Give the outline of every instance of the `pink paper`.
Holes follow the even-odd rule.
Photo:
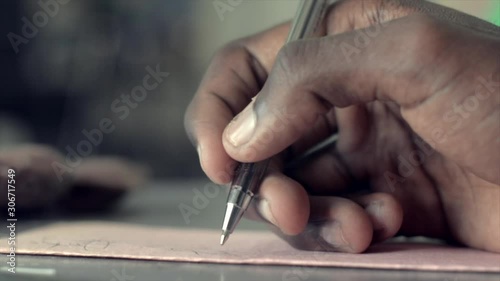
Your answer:
[[[345,254],[341,253],[301,251],[293,248],[272,233],[262,232],[239,231],[233,234],[225,246],[219,246],[220,232],[212,230],[157,228],[133,225],[96,222],[75,222],[73,223],[59,223],[31,230],[18,234],[16,254],[24,254],[113,258],[167,261],[242,264],[314,266],[335,267],[349,267],[379,269],[397,269],[443,271],[494,272],[500,272],[500,254],[490,253],[472,249],[438,245],[405,243],[389,243],[372,246],[366,254]],[[6,238],[2,238],[0,252],[8,253]]]

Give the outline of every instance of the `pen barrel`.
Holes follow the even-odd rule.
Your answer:
[[[270,160],[269,159],[254,163],[239,163],[239,164],[235,171],[233,180],[231,186],[231,190],[236,189],[240,190],[245,193],[252,197],[257,190],[267,169]]]
[[[252,199],[257,192],[271,160],[267,159],[256,163],[239,163],[235,171],[227,201],[222,229],[221,244],[224,244],[225,241],[233,231],[241,218],[243,214],[248,207]],[[328,0],[302,0],[288,36],[287,43],[293,41],[318,35],[319,25],[323,23],[323,19],[328,5]]]
[[[231,234],[249,205],[258,189],[269,164],[269,160],[265,160],[257,163],[240,163],[236,169],[228,196],[225,214],[222,229],[225,236]]]
[[[305,38],[312,37],[317,34],[319,30],[318,27],[323,23],[323,19],[327,9],[328,5],[328,0],[304,0],[299,3],[299,7],[290,31],[286,43],[290,42]]]

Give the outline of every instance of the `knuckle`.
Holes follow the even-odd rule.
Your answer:
[[[241,44],[242,44],[240,40],[236,40],[227,44],[218,50],[215,54],[212,60],[213,65],[214,64],[226,64],[231,61],[235,59],[236,56],[240,56],[243,48]]]
[[[390,0],[377,0],[375,4],[378,16],[380,21],[389,21],[398,18],[407,16],[413,14],[418,13],[422,8],[426,4],[419,1],[412,1]]]
[[[384,25],[392,20],[410,15],[419,11],[421,4],[416,1],[386,0],[374,0],[368,1],[350,0],[346,0],[331,5],[330,12],[328,16],[330,23],[329,29],[334,33],[340,33],[357,29],[367,28],[367,27],[380,24]]]
[[[412,58],[416,60],[421,60],[421,58],[434,58],[442,52],[443,48],[445,48],[450,44],[450,39],[442,22],[432,16],[419,14],[420,15],[414,15],[407,17],[411,25],[411,32],[408,32],[407,39],[411,40],[411,53],[414,54]]]
[[[279,52],[277,58],[277,62],[278,70],[288,72],[293,72],[293,70],[298,68],[301,63],[306,55],[305,45],[301,42],[290,42],[285,45]]]
[[[299,82],[299,77],[304,78],[310,72],[309,65],[315,65],[310,62],[314,60],[319,50],[319,41],[315,40],[306,40],[302,41],[297,41],[288,43],[282,48],[278,54],[273,73],[293,85]]]
[[[440,29],[441,21],[434,17],[430,15],[422,14],[417,14],[413,15],[407,17],[413,25],[413,31],[418,33],[418,35],[422,35],[423,37],[427,37],[431,36],[433,37],[440,34]]]

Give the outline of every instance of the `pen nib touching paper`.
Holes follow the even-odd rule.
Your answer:
[[[220,241],[220,245],[224,245],[224,244],[227,240],[229,236],[227,233],[223,233],[221,236]]]
[[[16,250],[16,254],[115,258],[143,260],[240,264],[254,264],[279,265],[340,267],[381,269],[477,272],[500,272],[500,254],[491,253],[467,248],[453,247],[445,245],[405,243],[385,243],[371,246],[366,253],[357,255],[334,252],[318,252],[297,250],[270,232],[242,231],[232,238],[232,243],[227,243],[223,251],[219,245],[210,242],[216,237],[220,237],[221,232],[215,230],[195,229],[183,229],[103,222],[85,222],[59,223],[30,229],[20,233],[18,238],[23,241],[23,246]],[[10,253],[6,239],[0,245],[0,253]],[[225,240],[232,233],[222,233]]]

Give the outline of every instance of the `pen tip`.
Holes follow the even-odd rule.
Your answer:
[[[227,240],[229,236],[230,235],[222,234],[220,240],[220,245],[224,245],[224,244]]]

